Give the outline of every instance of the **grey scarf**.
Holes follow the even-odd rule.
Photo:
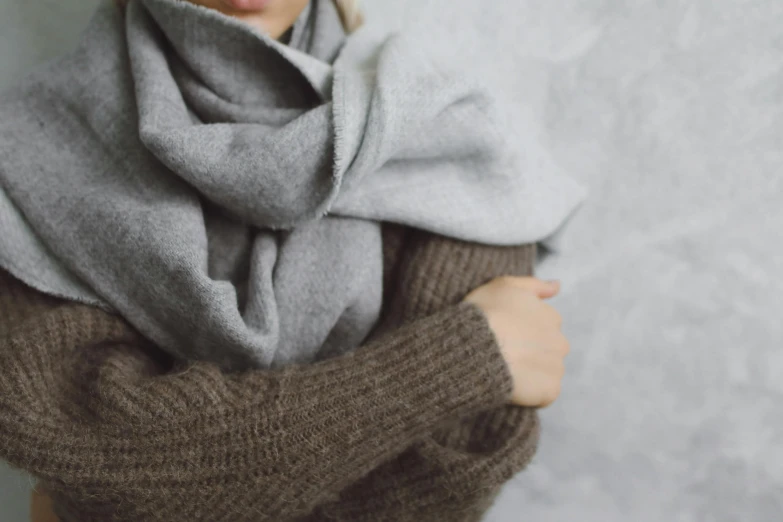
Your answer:
[[[152,340],[182,359],[208,359],[230,369],[304,362],[357,347],[377,319],[382,295],[380,221],[395,222],[466,240],[497,244],[522,244],[553,234],[580,203],[584,191],[567,178],[531,168],[524,163],[525,142],[505,127],[491,90],[460,67],[460,58],[428,45],[428,35],[417,31],[389,36],[368,26],[347,38],[331,1],[315,1],[295,25],[285,46],[220,13],[176,0],[132,0],[124,15],[109,2],[100,7],[77,50],[26,79],[3,97],[0,107],[0,264],[16,276],[48,293],[116,310]]]

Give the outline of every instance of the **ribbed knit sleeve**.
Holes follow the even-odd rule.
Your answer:
[[[338,500],[321,506],[307,521],[376,522],[478,522],[491,505],[503,484],[526,467],[536,452],[540,434],[539,416],[534,409],[503,405],[445,423],[420,439],[397,458],[384,464],[343,492]],[[532,276],[536,251],[534,245],[515,247],[498,247],[473,244],[415,231],[409,239],[397,272],[399,289],[388,310],[381,330],[393,329],[458,303],[469,291],[497,276]]]
[[[454,305],[383,335],[352,354],[313,365],[228,375],[212,365],[199,363],[174,370],[122,320],[98,310],[45,298],[3,274],[0,278],[0,457],[42,479],[64,519],[82,522],[124,520],[194,521],[287,520],[308,514],[401,453],[438,427],[503,404],[510,392],[510,377],[482,312],[470,305]]]

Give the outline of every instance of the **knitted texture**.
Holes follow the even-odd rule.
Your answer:
[[[496,276],[530,274],[534,252],[532,247],[486,247],[387,226],[384,235],[387,288],[383,321],[362,349],[312,365],[229,374],[206,362],[179,366],[117,317],[97,309],[44,296],[3,273],[0,277],[0,456],[37,477],[54,499],[59,516],[67,522],[152,521],[316,521],[321,520],[476,521],[490,504],[501,485],[530,461],[538,439],[538,419],[533,410],[504,405],[511,389],[511,379],[483,313],[459,300],[472,288]]]

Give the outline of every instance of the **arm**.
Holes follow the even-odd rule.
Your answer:
[[[470,305],[453,306],[381,336],[357,352],[322,363],[282,370],[227,374],[208,364],[197,364],[172,372],[160,355],[121,320],[99,310],[46,298],[2,274],[0,291],[0,457],[42,479],[62,513],[72,512],[77,520],[191,520],[192,506],[208,502],[212,509],[241,518],[251,512],[266,520],[283,520],[304,515],[432,431],[433,427],[504,403],[511,390],[510,376],[482,312]]]
[[[464,415],[460,420],[446,422],[417,441],[398,457],[386,463],[344,491],[338,500],[323,506],[307,521],[369,521],[421,522],[447,520],[452,521],[478,521],[489,507],[503,484],[526,467],[535,453],[539,438],[539,419],[536,410],[510,405],[499,405],[477,413]],[[525,276],[532,274],[536,248],[532,245],[520,247],[492,247],[458,241],[417,232],[407,245],[406,256],[398,273],[403,280],[400,293],[394,297],[392,317],[398,316],[409,322],[458,304],[468,292],[493,278],[504,275]],[[451,275],[449,285],[430,286],[428,275],[446,271]],[[426,301],[413,298],[423,287],[428,297]],[[398,327],[399,323],[385,323],[386,328]]]

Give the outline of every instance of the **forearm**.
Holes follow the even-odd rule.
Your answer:
[[[413,444],[403,453],[344,490],[339,499],[320,507],[308,521],[367,521],[424,522],[446,520],[473,522],[480,520],[504,483],[528,466],[537,448],[540,428],[537,412],[533,409],[502,405],[444,423]],[[503,248],[484,246],[418,233],[411,243],[400,272],[403,282],[390,316],[410,321],[456,303],[477,286],[499,276],[523,276],[532,274],[535,249],[533,245]],[[426,275],[445,271],[453,275],[448,284],[432,287]],[[418,300],[410,297],[426,292],[428,300]],[[386,321],[385,327],[393,328],[399,324]],[[447,267],[442,265],[442,259],[449,259]]]
[[[478,522],[504,484],[528,465],[537,448],[540,427],[538,417],[534,410],[510,406],[502,406],[462,419],[416,442],[395,459],[386,463],[344,490],[337,500],[320,506],[306,522],[332,521],[357,522],[393,521],[398,522],[438,522],[445,519],[454,522]]]
[[[106,511],[94,519],[110,520],[113,501],[132,507],[134,516],[178,520],[171,505],[156,505],[148,499],[167,499],[189,490],[195,501],[207,498],[225,483],[252,490],[265,514],[271,518],[303,514],[409,446],[439,424],[502,403],[510,392],[510,378],[483,316],[467,304],[408,325],[347,356],[313,365],[281,370],[226,374],[210,364],[197,364],[173,373],[149,355],[149,348],[118,319],[93,309],[66,304],[39,309],[35,320],[36,338],[49,340],[31,342],[27,327],[5,327],[0,353],[0,456],[44,480],[55,496],[65,492],[75,505],[103,505]]]

